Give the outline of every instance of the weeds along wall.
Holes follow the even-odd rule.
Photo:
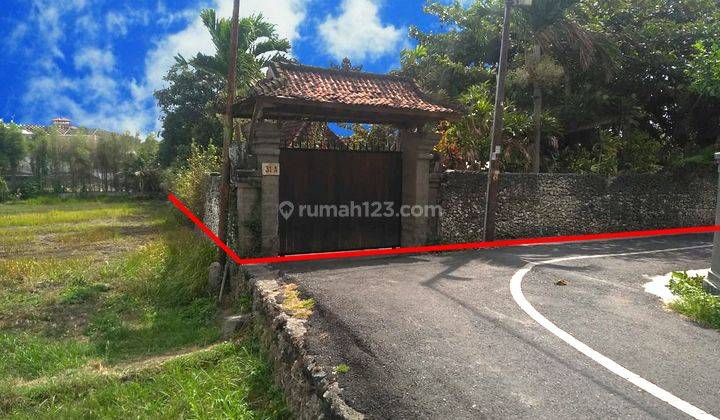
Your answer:
[[[713,175],[684,175],[647,174],[627,175],[610,178],[589,174],[501,174],[497,219],[497,238],[503,239],[595,233],[712,225],[715,219],[715,205],[717,190],[717,178]],[[482,240],[487,174],[475,172],[449,172],[442,174],[438,200],[444,211],[437,224],[436,239],[443,243],[456,243]]]

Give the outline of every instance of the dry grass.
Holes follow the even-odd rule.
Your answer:
[[[301,299],[297,284],[287,284],[282,287],[284,298],[281,306],[294,317],[297,318],[308,319],[312,314],[312,310],[315,304],[314,299]]]

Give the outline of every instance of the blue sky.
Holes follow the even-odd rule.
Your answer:
[[[153,91],[163,86],[162,78],[178,52],[189,57],[200,51],[210,53],[213,47],[198,17],[200,9],[211,7],[218,9],[221,15],[230,16],[232,0],[3,0],[0,15],[0,118],[7,122],[46,124],[54,116],[70,117],[77,125],[146,134],[160,129],[159,114],[152,95]],[[422,12],[423,0],[241,0],[241,14],[247,15],[260,12],[277,25],[279,33],[292,41],[294,56],[303,63],[324,66],[348,56],[356,64],[362,64],[367,71],[386,72],[399,66],[399,52],[413,43],[408,37],[408,26],[415,25],[428,30],[438,30],[438,21]]]

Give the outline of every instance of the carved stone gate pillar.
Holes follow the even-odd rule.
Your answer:
[[[263,174],[263,164],[273,164],[279,166],[279,160],[281,140],[281,133],[277,122],[264,121],[257,123],[251,151],[255,155],[257,162],[257,169],[260,176],[260,191],[259,202],[261,233],[261,253],[266,256],[273,256],[278,254],[279,237],[278,228],[279,187],[280,179],[279,174]]]
[[[426,208],[429,204],[429,185],[431,153],[432,149],[439,142],[439,136],[435,133],[404,129],[400,133],[400,145],[402,153],[403,172],[402,177],[402,193],[403,205],[407,206],[405,211],[410,211],[411,207],[415,205],[414,214],[405,214],[402,218],[401,246],[417,246],[427,244],[429,229]]]

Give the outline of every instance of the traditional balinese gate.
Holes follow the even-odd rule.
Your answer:
[[[233,117],[250,119],[247,147],[237,176],[237,187],[239,252],[244,255],[260,254],[269,255],[422,245],[428,241],[429,221],[427,215],[398,217],[400,206],[423,206],[429,204],[430,152],[440,139],[433,128],[437,122],[458,118],[454,110],[432,102],[412,81],[398,76],[365,73],[353,70],[349,63],[341,69],[325,69],[289,63],[273,63],[269,66],[267,78],[257,83],[233,108]],[[297,128],[304,124],[337,122],[387,125],[398,129],[397,143],[391,151],[350,151],[347,143],[330,150],[306,150],[295,142],[302,130],[294,130],[289,142],[282,123],[293,122]],[[354,213],[342,214],[343,209]]]
[[[401,220],[398,216],[402,199],[402,154],[398,152],[299,149],[283,148],[280,152],[280,195],[281,211],[279,217],[279,251],[281,255],[330,251],[396,247],[401,245]]]

